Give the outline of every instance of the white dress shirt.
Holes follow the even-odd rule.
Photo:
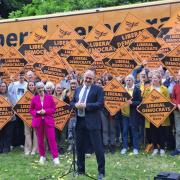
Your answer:
[[[84,84],[79,94],[79,102],[81,103],[81,99],[83,98],[83,95],[87,86],[85,85]],[[85,117],[85,108],[81,109],[78,109],[78,116],[83,117]],[[83,103],[87,104],[86,103],[87,99],[91,86],[89,86],[87,90],[86,96],[84,102],[82,102]]]
[[[80,103],[83,96],[85,90],[87,86],[85,85],[84,84],[79,94],[79,101]],[[85,96],[85,101],[82,103],[86,103],[87,99],[91,86],[89,86],[87,90],[86,97]]]

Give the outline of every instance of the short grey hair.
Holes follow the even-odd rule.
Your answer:
[[[51,88],[53,91],[55,88],[54,83],[50,81],[49,81],[47,82],[46,82],[45,86],[45,90],[47,90],[47,88]]]
[[[125,78],[125,82],[127,79],[131,79],[134,83],[135,81],[135,80],[134,76],[130,74],[131,75],[129,75]]]
[[[32,75],[30,76],[34,76],[34,72],[30,70],[28,71],[27,71],[26,75],[28,76]]]
[[[41,80],[40,82],[37,82],[35,86],[36,86],[36,90],[37,89],[41,87],[45,88],[44,87],[45,85],[44,84]]]

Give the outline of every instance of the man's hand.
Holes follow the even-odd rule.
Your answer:
[[[75,104],[75,107],[78,109],[82,109],[86,107],[86,104],[85,103],[81,103],[79,102]]]
[[[80,107],[82,108],[86,108],[86,103],[80,103]]]
[[[80,103],[78,101],[75,105],[76,108],[79,109]]]

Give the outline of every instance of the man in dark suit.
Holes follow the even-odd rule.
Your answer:
[[[73,99],[71,103],[72,107],[76,109],[77,114],[76,135],[77,158],[78,173],[81,174],[85,174],[85,156],[86,148],[85,150],[87,139],[89,139],[95,152],[96,157],[98,165],[98,180],[102,180],[105,175],[105,162],[104,151],[102,142],[101,127],[101,112],[100,112],[103,106],[104,102],[104,93],[102,88],[98,86],[93,84],[94,82],[95,76],[95,72],[91,70],[87,70],[84,74],[84,82],[83,86],[77,88],[74,95]]]

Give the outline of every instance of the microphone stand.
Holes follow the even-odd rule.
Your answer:
[[[72,131],[72,152],[73,156],[71,164],[70,163],[70,167],[68,171],[68,172],[65,173],[60,176],[59,178],[62,178],[68,175],[69,174],[73,173],[73,177],[77,177],[76,176],[78,173],[76,166],[76,145],[75,147],[76,141],[75,126],[75,124],[73,124]],[[97,180],[96,178],[92,177],[85,173],[83,175],[87,177],[92,179]]]

